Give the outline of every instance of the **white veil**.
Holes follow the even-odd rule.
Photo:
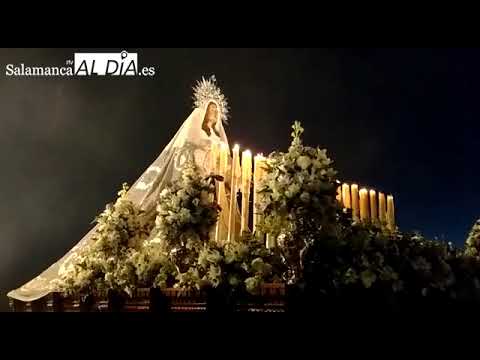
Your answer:
[[[216,122],[216,130],[221,137],[215,138],[214,133],[209,137],[202,129],[202,125],[205,115],[207,105],[203,108],[195,108],[170,142],[158,157],[134,184],[128,194],[128,198],[144,210],[149,210],[149,206],[153,204],[159,193],[165,186],[169,182],[174,180],[180,176],[182,167],[188,156],[194,156],[195,163],[203,173],[207,174],[209,171],[210,162],[208,161],[212,142],[216,141],[228,144],[228,140],[221,120]]]
[[[181,166],[189,156],[194,156],[196,164],[205,175],[209,172],[209,158],[212,141],[225,142],[228,146],[228,142],[221,118],[217,121],[215,126],[219,136],[214,133],[210,136],[202,129],[202,125],[208,104],[203,107],[194,109],[170,142],[157,158],[131,187],[127,195],[128,199],[145,211],[151,210],[155,205],[158,195],[168,183],[175,180],[181,173]],[[59,260],[39,275],[18,289],[10,291],[7,295],[11,298],[23,301],[34,301],[56,290],[55,281],[59,278],[64,269],[77,257],[79,253],[91,239],[97,227],[96,225],[66,254]]]

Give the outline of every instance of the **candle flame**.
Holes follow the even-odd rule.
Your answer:
[[[235,144],[233,148],[233,150],[238,151],[239,149],[239,145],[237,144]]]
[[[251,154],[250,150],[246,149],[248,150],[246,150],[242,153],[247,156],[251,156]]]

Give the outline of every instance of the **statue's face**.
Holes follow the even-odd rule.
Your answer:
[[[216,104],[214,103],[210,103],[207,108],[206,113],[206,117],[208,124],[209,127],[214,127],[218,118],[218,109]]]

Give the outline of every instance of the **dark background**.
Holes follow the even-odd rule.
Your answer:
[[[231,122],[226,129],[229,140],[253,151],[266,153],[288,147],[291,122],[301,120],[306,130],[304,140],[306,144],[325,146],[335,161],[341,179],[372,187],[395,196],[398,225],[405,230],[420,230],[428,236],[462,245],[471,225],[480,214],[479,171],[479,69],[480,51],[475,49],[125,49],[139,52],[139,66],[156,66],[156,75],[152,78],[9,78],[5,76],[5,65],[9,63],[33,66],[62,66],[77,51],[117,52],[124,49],[0,49],[0,310],[7,310],[5,293],[31,279],[67,252],[88,230],[92,220],[116,195],[123,182],[133,183],[162,150],[191,111],[191,86],[203,75],[215,74],[231,105]]]

